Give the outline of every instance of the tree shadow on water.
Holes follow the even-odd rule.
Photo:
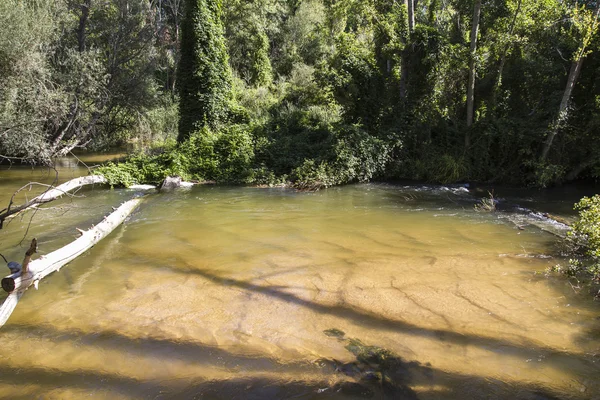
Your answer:
[[[383,399],[413,400],[420,399],[504,399],[547,400],[563,398],[586,399],[585,395],[562,396],[551,389],[523,383],[507,383],[484,377],[450,373],[416,362],[408,362],[385,348],[364,343],[357,338],[346,338],[343,332],[333,329],[325,331],[335,346],[339,340],[354,358],[347,362],[323,358],[310,362],[284,363],[263,354],[237,354],[222,348],[194,342],[181,342],[164,339],[130,337],[114,331],[86,332],[49,326],[21,325],[8,324],[0,333],[0,341],[15,336],[35,342],[42,338],[53,343],[64,342],[77,344],[80,354],[85,355],[87,348],[99,350],[101,354],[109,354],[109,350],[144,358],[137,363],[139,367],[134,372],[111,364],[111,356],[103,356],[107,368],[97,369],[97,363],[91,363],[91,367],[72,369],[67,359],[64,368],[43,368],[43,360],[36,366],[10,365],[10,358],[0,365],[0,382],[9,385],[24,385],[25,390],[33,384],[45,392],[54,389],[75,389],[92,394],[118,393],[132,398],[153,399]],[[152,379],[144,378],[144,364],[148,363],[168,366],[170,362],[183,362],[191,368],[184,378],[170,374]],[[213,371],[222,371],[210,376],[195,375],[190,371]],[[201,364],[210,369],[193,370],[191,366]]]
[[[460,346],[476,346],[502,356],[518,356],[524,360],[538,357],[540,353],[553,356],[546,359],[547,363],[552,363],[554,367],[565,370],[565,372],[572,372],[573,361],[577,362],[581,368],[598,369],[594,362],[583,354],[575,354],[548,347],[538,342],[534,342],[526,338],[518,338],[514,340],[456,332],[449,329],[435,329],[420,326],[406,320],[390,319],[367,310],[345,303],[331,305],[323,304],[302,298],[292,293],[279,286],[275,287],[256,284],[251,282],[218,275],[203,269],[197,269],[179,259],[179,265],[187,265],[187,270],[179,269],[173,271],[178,273],[198,275],[216,284],[237,288],[258,293],[286,302],[305,307],[317,313],[335,316],[349,321],[355,324],[378,330],[401,333],[406,335],[423,337],[438,341]]]

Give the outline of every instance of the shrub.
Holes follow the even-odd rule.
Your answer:
[[[558,272],[575,279],[584,278],[591,279],[592,283],[600,284],[600,195],[596,195],[590,198],[586,197],[582,198],[575,206],[575,210],[579,211],[579,219],[572,225],[572,229],[568,232],[567,243],[568,251],[572,257],[566,266],[560,264],[550,268],[549,271]],[[600,291],[598,291],[595,297],[600,297]]]
[[[575,206],[575,210],[579,211],[579,219],[572,225],[572,229],[568,235],[575,246],[577,258],[570,262],[571,266],[578,272],[585,272],[591,275],[592,279],[597,282],[600,282],[600,195],[596,195],[590,198],[586,197],[582,198]]]
[[[301,190],[314,191],[334,185],[337,183],[335,177],[335,171],[325,162],[318,163],[311,159],[305,160],[303,164],[292,171],[292,179],[296,188]]]
[[[252,168],[254,161],[254,150],[252,136],[247,126],[239,125],[233,125],[222,131],[215,144],[215,152],[219,166],[218,171],[214,178],[217,182],[244,183],[249,183],[252,179]]]

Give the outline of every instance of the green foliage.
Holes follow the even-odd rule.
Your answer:
[[[305,64],[313,66],[321,62],[328,52],[326,33],[322,30],[325,24],[327,11],[320,0],[306,0],[294,5],[288,6],[289,13],[281,25],[278,35],[272,38],[276,47],[273,56],[273,64],[275,72],[281,76],[286,76],[291,74],[297,64]]]
[[[167,145],[156,150],[154,154],[139,153],[129,157],[126,161],[118,164],[111,163],[98,168],[97,172],[105,176],[111,186],[128,186],[138,183],[147,183],[158,184],[168,176],[179,176],[186,180],[194,179],[215,181],[219,183],[251,183],[255,181],[255,175],[264,178],[269,175],[262,171],[253,171],[254,150],[251,136],[248,131],[246,126],[231,126],[224,130],[217,132],[205,127],[193,134],[186,142],[176,145]]]
[[[565,174],[565,170],[564,166],[557,165],[553,165],[546,163],[534,163],[532,164],[526,163],[526,165],[532,165],[534,172],[534,177],[533,184],[538,187],[544,188],[561,181]]]
[[[423,152],[423,157],[417,160],[410,160],[406,163],[409,176],[423,181],[446,184],[456,182],[465,181],[467,177],[468,169],[464,158],[455,156],[448,154],[440,154],[436,151]],[[403,177],[402,171],[398,172],[390,171],[393,178]],[[401,168],[405,165],[401,164],[398,166],[394,168]]]
[[[314,191],[331,186],[336,184],[336,173],[327,162],[321,162],[317,164],[314,160],[305,160],[302,165],[293,170],[291,176],[295,187],[301,190]]]
[[[568,236],[572,243],[574,251],[575,258],[570,261],[570,265],[566,272],[570,275],[575,275],[583,272],[589,274],[594,281],[600,283],[600,195],[596,195],[592,197],[584,197],[575,205],[575,209],[579,214],[578,220],[573,224]]]
[[[169,149],[164,149],[157,155],[147,155],[143,153],[136,154],[130,157],[124,162],[118,164],[110,163],[98,168],[96,171],[105,177],[111,186],[121,186],[128,187],[134,184],[146,183],[159,184],[162,180],[168,176],[180,176],[185,179],[189,179],[188,168],[188,160],[174,148]]]
[[[170,140],[176,140],[178,132],[178,121],[179,115],[178,102],[174,100],[168,95],[163,95],[159,100],[159,105],[148,110],[146,114],[141,116],[138,124],[132,128],[131,137],[135,138],[141,148],[149,147],[158,144],[163,144]]]
[[[62,88],[55,84],[52,66],[49,59],[59,35],[58,24],[66,19],[66,9],[53,5],[51,1],[40,1],[38,7],[33,7],[30,3],[16,0],[8,0],[0,2],[0,85],[0,154],[19,157],[34,161],[49,162],[52,152],[47,146],[49,135],[45,128],[46,123],[62,122],[68,112],[68,96]]]
[[[269,29],[268,12],[269,1],[253,1],[227,0],[224,3],[224,22],[228,46],[229,61],[232,67],[242,79],[251,85],[269,85],[273,79],[271,61],[269,57],[270,43],[267,33]]]
[[[321,82],[330,86],[337,102],[343,107],[346,120],[352,123],[361,123],[370,128],[376,126],[382,105],[383,93],[385,93],[384,82],[380,70],[377,65],[373,51],[368,45],[350,34],[341,34],[337,40],[336,47],[336,52],[327,68],[322,71],[319,76]]]
[[[178,91],[180,99],[179,111],[180,115],[178,141],[183,142],[195,131],[205,126],[215,127],[218,123],[226,118],[228,105],[231,94],[231,73],[228,62],[228,57],[221,17],[221,0],[185,0],[185,8],[184,17],[181,28],[181,56],[178,69]]]
[[[67,2],[5,0],[0,8],[0,155],[47,161],[78,146],[93,148],[130,144],[143,156],[115,176],[115,181],[156,181],[171,173],[221,182],[272,184],[291,179],[299,186],[316,187],[375,179],[406,178],[445,183],[467,180],[500,182],[544,187],[576,178],[600,176],[600,83],[595,74],[600,68],[598,27],[593,3],[521,0],[483,3],[475,65],[475,123],[467,129],[465,99],[470,57],[469,38],[473,8],[471,2],[431,1],[416,8],[414,28],[409,33],[407,7],[403,2],[352,0],[189,0],[181,1],[111,0],[101,1],[75,0]],[[586,58],[567,106],[556,120],[573,60]],[[556,134],[546,160],[538,157],[550,130]],[[179,146],[168,144],[178,135]],[[161,145],[162,152],[146,150]]]
[[[76,147],[98,148],[123,143],[140,130],[147,118],[147,112],[162,107],[154,101],[157,97],[154,82],[153,45],[149,3],[143,0],[91,2],[85,7],[83,1],[61,2],[46,0],[32,2],[9,0],[0,4],[0,73],[4,77],[0,83],[0,154],[22,157],[25,161],[51,163],[53,157],[64,155]]]
[[[324,187],[355,182],[366,182],[381,175],[388,163],[391,148],[381,140],[369,135],[356,125],[351,127],[339,127],[333,134],[335,143],[328,154],[321,154],[320,160],[310,159],[305,159],[303,163],[291,172],[291,178],[295,186],[304,190],[315,190]]]
[[[104,176],[107,180],[108,184],[112,187],[118,186],[127,187],[137,183],[138,179],[136,179],[137,173],[134,164],[126,163],[115,164],[111,162],[98,168],[95,173]]]
[[[252,137],[245,125],[232,125],[221,131],[214,141],[212,151],[214,163],[214,169],[210,169],[210,173],[206,171],[199,170],[198,173],[208,179],[214,180],[218,182],[235,183],[250,183],[252,180],[252,169],[254,158],[254,150],[252,141]]]

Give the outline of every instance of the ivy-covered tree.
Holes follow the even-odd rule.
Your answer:
[[[231,73],[228,62],[228,57],[223,26],[221,19],[221,0],[186,0],[184,6],[184,15],[181,28],[181,52],[178,70],[178,90],[180,97],[180,112],[178,141],[183,142],[196,130],[204,126],[215,126],[226,117],[227,109],[231,94]]]
[[[272,0],[227,0],[224,4],[224,19],[231,67],[243,80],[252,85],[269,85],[273,80],[271,61],[269,57],[270,49],[269,30],[269,17],[277,21],[272,15],[277,12],[276,2]]]

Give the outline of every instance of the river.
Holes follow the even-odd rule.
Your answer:
[[[561,277],[543,275],[546,268],[561,262],[556,236],[548,232],[565,230],[528,209],[555,212],[570,218],[574,199],[595,190],[588,187],[554,191],[533,191],[496,188],[501,212],[477,213],[472,207],[484,191],[473,188],[422,185],[360,184],[307,193],[280,188],[202,186],[150,195],[124,225],[80,258],[42,281],[38,291],[28,290],[0,334],[0,398],[97,399],[360,399],[600,399],[600,303]],[[74,227],[87,228],[140,191],[93,187],[12,220],[0,233],[0,251],[11,260],[20,261],[28,244],[22,237],[38,237],[40,254],[48,253],[78,237]],[[0,171],[0,201],[6,205],[12,192],[30,180],[51,184],[55,172],[15,167]],[[87,173],[87,169],[66,160],[58,170],[61,181]],[[91,164],[100,158],[84,158]]]

